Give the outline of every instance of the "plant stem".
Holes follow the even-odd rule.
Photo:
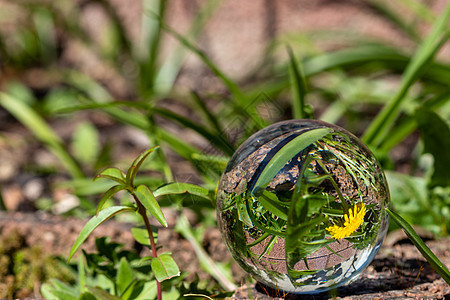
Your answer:
[[[446,267],[435,255],[428,247],[424,242],[414,230],[408,222],[395,212],[386,207],[386,210],[390,216],[404,231],[408,237],[411,241],[421,253],[436,272],[450,285],[450,272]]]
[[[329,176],[329,180],[330,180],[337,193],[343,207],[343,210],[344,214],[349,213],[349,207],[339,187],[334,179],[321,160],[317,160],[316,161],[327,175]]]
[[[153,258],[157,258],[156,244],[155,243],[153,234],[151,226],[148,218],[147,215],[145,207],[142,204],[135,193],[131,193],[138,207],[138,211],[139,213],[142,217],[149,235],[149,238],[152,252],[152,256]],[[161,284],[158,280],[154,279],[156,280],[157,288],[157,298],[158,300],[162,300],[162,297]]]

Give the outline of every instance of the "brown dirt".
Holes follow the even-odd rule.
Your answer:
[[[373,11],[366,1],[291,0],[281,1],[260,0],[250,1],[228,0],[223,2],[197,43],[232,79],[246,79],[261,63],[267,42],[277,36],[294,32],[309,32],[323,30],[345,31],[368,36],[413,49],[412,44],[405,36]],[[49,190],[48,186],[65,178],[49,178],[37,177],[31,173],[36,166],[55,166],[55,160],[35,139],[7,114],[0,109],[0,180],[3,198],[10,213],[0,212],[0,235],[8,235],[15,229],[24,237],[26,246],[40,245],[46,253],[66,256],[85,222],[74,218],[67,219],[42,213],[23,213],[35,210],[34,200],[41,195],[52,197],[55,201],[64,200],[70,191],[61,191],[62,195]],[[414,247],[399,238],[387,244],[356,283],[338,290],[339,299],[450,299],[450,288],[429,266]],[[118,98],[133,95],[132,88],[108,67],[92,57],[92,53],[69,40],[61,56],[62,63],[82,70],[105,85]],[[171,214],[171,229],[161,229],[159,240],[167,248],[161,249],[172,251],[181,269],[192,274],[198,272],[202,280],[210,277],[202,271],[191,245],[173,230],[175,215]],[[191,55],[179,79],[180,86],[202,90],[217,90],[221,87],[200,62]],[[111,130],[117,138],[112,142],[122,148],[116,150],[115,157],[133,157],[147,146],[137,135],[103,122],[100,114],[94,114],[96,125]],[[173,0],[169,10],[171,26],[184,33],[204,0],[189,1]],[[120,16],[126,21],[128,32],[134,41],[139,35],[142,9],[139,1],[110,0]],[[42,69],[30,69],[21,74],[14,73],[0,79],[0,85],[11,78],[19,79],[35,90],[45,90],[58,82],[57,75]],[[124,243],[127,248],[141,249],[133,240],[129,230],[132,225],[107,221],[92,237],[111,236],[112,240]],[[204,247],[215,261],[228,261],[230,257],[221,239],[217,229],[207,229],[204,239]],[[258,285],[246,289],[243,285],[236,294],[234,298],[272,299],[268,289]],[[448,267],[450,266],[450,238],[438,241],[430,241],[429,245]],[[97,21],[101,19],[95,6],[86,6],[85,26],[92,28],[99,27]],[[395,152],[397,158],[408,158],[401,162],[405,172],[410,169],[409,147]],[[53,127],[66,139],[75,126],[55,123]],[[190,167],[175,176],[183,181],[193,180]],[[435,12],[439,13],[448,0],[429,1]],[[234,280],[240,283],[245,273],[233,263]],[[94,239],[90,238],[83,248],[90,252],[94,249]],[[341,46],[335,42],[320,46],[330,49]],[[447,45],[440,57],[449,57],[450,45]],[[165,48],[171,48],[177,43],[169,37]],[[287,299],[309,299],[305,297],[286,295]],[[328,294],[308,298],[314,299],[328,298]],[[0,6],[8,1],[0,0]],[[91,30],[94,35],[99,31]]]
[[[336,299],[450,299],[450,287],[436,274],[414,246],[410,244],[404,235],[399,232],[394,232],[387,239],[380,252],[368,268],[355,283],[337,289]],[[6,235],[15,230],[25,238],[25,245],[42,246],[44,253],[61,255],[65,258],[85,222],[74,218],[67,219],[41,213],[28,214],[24,213],[18,213],[10,214],[0,213],[0,235]],[[159,244],[165,246],[159,251],[171,251],[181,270],[189,272],[192,277],[196,272],[202,279],[211,279],[200,267],[199,262],[191,245],[177,233],[173,230],[176,220],[176,214],[169,211],[164,211],[169,222],[169,228],[160,228],[159,235]],[[112,240],[125,244],[126,248],[139,250],[143,249],[135,243],[130,232],[131,224],[121,223],[111,221],[104,224],[94,232],[83,247],[87,251],[94,251],[94,237],[103,236],[110,236]],[[279,291],[273,291],[257,283],[249,288],[242,286],[238,289],[233,299],[286,299],[328,299],[331,295],[323,294],[311,296],[304,296],[283,294]],[[205,234],[203,244],[206,250],[213,260],[223,262],[231,259],[221,238],[218,229],[208,229]],[[447,267],[450,267],[450,237],[442,240],[426,242]],[[232,266],[235,282],[241,282],[246,274],[236,264]],[[190,219],[194,221],[192,213]]]

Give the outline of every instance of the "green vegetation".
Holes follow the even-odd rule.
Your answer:
[[[215,264],[200,244],[205,227],[215,226],[215,189],[227,162],[238,146],[254,132],[276,121],[293,118],[315,118],[341,126],[361,137],[381,163],[389,183],[392,209],[405,219],[393,214],[390,231],[404,226],[405,222],[425,228],[437,238],[448,236],[450,227],[450,178],[448,174],[450,144],[450,63],[436,58],[450,36],[450,5],[437,16],[419,0],[404,0],[415,21],[410,23],[381,1],[369,0],[372,8],[411,40],[412,49],[400,49],[387,43],[356,36],[353,40],[345,40],[346,47],[326,52],[310,46],[331,35],[324,33],[279,36],[268,45],[266,59],[246,84],[231,79],[197,44],[206,24],[216,11],[220,1],[206,1],[199,9],[186,34],[180,35],[165,21],[170,0],[144,1],[144,13],[139,43],[131,40],[123,21],[109,1],[93,1],[106,16],[101,39],[95,39],[82,25],[82,9],[73,1],[6,1],[5,12],[0,12],[0,42],[1,76],[0,107],[31,133],[36,141],[58,160],[53,165],[31,165],[26,171],[37,176],[62,176],[50,189],[66,189],[80,200],[78,206],[64,211],[64,215],[86,218],[96,215],[81,234],[71,254],[97,225],[120,212],[127,221],[143,224],[148,212],[164,225],[165,220],[159,207],[167,207],[177,211],[178,218],[176,230],[192,244],[203,268],[218,283],[211,285],[201,281],[183,282],[183,270],[178,278],[167,279],[178,272],[163,273],[156,262],[142,261],[133,254],[122,253],[119,246],[100,240],[104,247],[95,254],[85,254],[76,267],[78,280],[64,271],[46,270],[55,265],[52,260],[24,272],[23,258],[34,253],[22,253],[17,249],[0,253],[0,260],[15,261],[14,266],[0,273],[17,276],[1,297],[17,297],[22,289],[32,289],[28,283],[18,283],[24,276],[40,282],[54,278],[41,292],[60,298],[58,293],[65,289],[72,299],[92,299],[92,295],[101,299],[131,299],[136,295],[157,297],[156,287],[162,284],[161,291],[177,297],[215,297],[236,287],[231,281],[229,265]],[[121,95],[103,80],[86,73],[76,66],[61,64],[61,47],[68,41],[73,41],[90,50],[92,55],[129,90]],[[222,86],[222,91],[183,90],[176,83],[188,54],[195,56]],[[119,150],[105,130],[109,125],[111,129],[128,128],[145,136],[145,147],[160,146],[148,161],[139,158],[126,173],[120,173],[137,154]],[[34,87],[22,75],[31,70],[38,70],[45,87]],[[177,169],[182,165],[193,175],[193,182],[177,183]],[[66,122],[77,123],[71,133],[62,137],[55,125]],[[37,208],[50,211],[57,203],[44,197],[36,201]],[[197,216],[198,224],[190,224],[182,214],[182,209],[191,209]],[[178,43],[165,54],[162,50],[165,36],[169,36]],[[144,241],[153,230],[134,231],[135,239]],[[268,169],[256,187],[263,186],[272,174]],[[126,286],[116,280],[119,274],[133,280]],[[287,208],[274,207],[281,216],[292,214]],[[439,264],[425,249],[424,254],[438,270]],[[425,37],[420,31],[421,23],[431,27]],[[160,264],[165,265],[171,256],[161,253]],[[407,171],[399,172],[399,165],[407,160]],[[92,116],[101,116],[104,126],[94,122]],[[114,181],[92,180],[96,174]],[[8,33],[8,24],[17,17],[18,21]],[[9,144],[8,135],[0,133],[1,140]],[[441,269],[440,273],[447,281],[449,272]],[[420,248],[423,244],[414,235],[413,239]],[[186,132],[195,136],[195,141],[185,137]],[[392,84],[392,78],[399,78],[399,84]],[[84,282],[92,282],[91,287],[83,287]],[[0,209],[6,208],[0,196]],[[274,206],[272,199],[268,199],[267,206]],[[133,199],[121,189],[138,197]],[[106,192],[100,201],[97,195]],[[106,264],[100,271],[100,261]]]

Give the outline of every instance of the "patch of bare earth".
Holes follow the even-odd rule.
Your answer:
[[[450,299],[450,288],[430,266],[412,244],[401,234],[394,232],[387,239],[381,250],[372,263],[360,276],[355,282],[347,286],[340,287],[336,292],[337,299]],[[74,218],[63,218],[41,213],[16,213],[10,214],[0,213],[0,235],[7,235],[14,231],[19,233],[24,239],[25,246],[42,246],[44,253],[61,255],[66,258],[69,251],[85,222]],[[169,222],[169,228],[159,228],[158,244],[163,248],[159,251],[171,251],[181,270],[189,272],[190,276],[198,275],[202,279],[213,279],[206,272],[202,271],[200,264],[190,243],[174,230],[176,219],[176,213],[169,211],[164,211]],[[108,236],[114,241],[123,243],[127,249],[134,249],[144,255],[148,255],[142,247],[136,244],[130,232],[131,224],[109,221],[93,232],[93,236],[88,239],[83,248],[90,252],[95,250],[95,237]],[[232,299],[328,299],[331,295],[326,293],[308,296],[293,295],[273,290],[258,283],[250,286],[240,286]],[[218,229],[209,229],[205,234],[203,244],[206,250],[215,261],[229,261],[231,258],[221,238]],[[450,237],[440,240],[431,240],[426,243],[446,266],[450,268]],[[235,282],[241,282],[245,274],[235,263],[232,268]],[[190,216],[191,221],[195,223],[195,216]]]

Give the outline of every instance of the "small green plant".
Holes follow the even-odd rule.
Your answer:
[[[110,187],[100,181],[92,184],[91,175],[107,164],[93,161],[97,151],[92,143],[98,140],[90,126],[80,125],[75,134],[72,148],[66,145],[66,137],[60,137],[52,127],[53,120],[77,115],[80,110],[95,110],[106,113],[112,120],[146,133],[150,144],[158,144],[174,152],[191,164],[207,188],[212,191],[234,149],[257,129],[283,118],[310,118],[307,102],[314,105],[317,119],[336,124],[344,124],[347,129],[361,136],[382,163],[388,177],[393,208],[410,223],[426,228],[439,237],[448,235],[450,226],[450,183],[447,169],[450,149],[448,120],[450,66],[435,56],[450,37],[448,24],[450,8],[443,10],[440,17],[419,0],[404,0],[400,5],[415,18],[413,23],[402,12],[393,11],[378,0],[367,1],[371,6],[407,36],[415,47],[400,48],[383,41],[376,41],[351,34],[316,32],[312,34],[280,36],[274,40],[261,67],[257,68],[242,87],[219,68],[196,43],[204,26],[221,1],[206,2],[199,10],[187,34],[180,34],[170,27],[165,15],[171,4],[167,0],[144,1],[142,35],[136,43],[127,34],[124,21],[108,1],[95,1],[110,21],[104,39],[96,41],[83,26],[80,18],[87,5],[79,6],[68,1],[49,3],[7,0],[17,9],[1,18],[0,42],[1,70],[5,75],[0,96],[0,106],[32,132],[38,141],[57,157],[65,170],[64,178],[72,178],[60,184],[81,199],[80,216],[90,215],[95,207],[91,202],[92,196]],[[61,63],[60,49],[64,49],[67,39],[81,42],[129,84],[133,92],[124,99],[100,79],[74,66],[69,69],[66,63]],[[196,89],[189,95],[177,87],[176,80],[187,53],[195,54],[228,90],[225,94]],[[174,175],[161,150],[155,160],[163,176],[148,178],[136,178],[135,194],[140,198],[137,189],[142,182],[150,186],[160,206],[173,206],[174,202],[157,196],[186,192],[184,184],[169,184],[155,190],[161,184],[173,181]],[[189,198],[176,203],[178,207],[190,207],[200,215],[202,209],[208,210],[197,232],[188,226],[177,225],[178,231],[194,245],[199,258],[204,257],[205,252],[198,240],[204,226],[214,226],[211,197],[206,197],[203,190],[196,195],[203,201],[193,201]],[[195,144],[172,133],[157,122],[161,117],[203,137],[218,155],[207,155]],[[39,68],[51,84],[38,88],[22,83],[26,93],[15,93],[11,87],[23,72]],[[395,171],[399,159],[392,156],[406,138],[413,139],[413,156],[405,157],[412,171]],[[309,45],[328,39],[347,44],[348,48],[324,52]],[[161,52],[164,34],[170,35],[180,43],[168,56]],[[196,115],[192,118],[161,104],[168,98],[187,108]],[[278,48],[285,54],[286,40],[291,46],[288,63],[276,60]],[[12,18],[19,21],[17,32],[4,31]],[[269,117],[259,112],[259,107],[280,109]],[[420,28],[433,24],[428,38],[422,39]],[[397,76],[402,78],[397,92],[392,91],[392,78]],[[96,212],[101,217],[114,212],[110,207]],[[368,117],[384,106],[382,112],[369,124]],[[423,153],[435,161],[423,167]],[[420,129],[423,143],[411,133]],[[49,171],[60,174],[64,172],[57,166]],[[14,12],[26,13],[24,18],[18,18]],[[38,166],[37,174],[49,172]],[[139,207],[130,208],[140,216]],[[135,76],[125,70],[138,70]],[[148,232],[145,240],[151,249]],[[111,171],[118,179],[121,172]],[[210,260],[204,266],[214,266]],[[215,273],[219,282],[220,272]],[[66,4],[72,9],[63,9]],[[231,131],[234,137],[226,136]]]
[[[83,255],[74,267],[77,271],[76,283],[67,283],[55,278],[42,285],[41,290],[43,297],[50,299],[76,300],[81,299],[106,299],[110,300],[119,299],[129,299],[138,300],[155,299],[157,295],[157,282],[151,271],[151,263],[149,259],[140,257],[136,251],[124,249],[122,244],[112,242],[106,237],[96,238],[96,252],[88,253],[83,250]],[[232,292],[219,292],[204,288],[197,278],[188,285],[185,281],[185,272],[179,276],[163,282],[163,298],[176,299],[204,299],[209,297],[220,298],[231,296]],[[148,240],[143,242],[148,244]]]
[[[99,202],[95,216],[89,220],[80,233],[70,252],[68,260],[70,260],[78,249],[93,231],[98,226],[110,218],[120,213],[129,212],[134,212],[140,215],[144,221],[146,233],[139,232],[139,240],[148,239],[151,250],[151,269],[156,279],[157,295],[157,299],[162,299],[161,282],[180,275],[178,266],[169,253],[164,253],[158,254],[154,234],[147,215],[149,214],[158,220],[162,226],[167,227],[167,222],[155,197],[150,189],[144,185],[135,186],[134,181],[138,171],[144,161],[157,147],[153,147],[136,158],[129,168],[126,173],[117,168],[108,168],[99,174],[95,179],[104,178],[109,179],[114,181],[118,184],[110,188],[103,196]],[[126,190],[133,198],[135,202],[130,206],[113,206],[103,209],[104,203],[121,190]],[[124,290],[118,292],[124,293]]]
[[[107,237],[101,237],[96,240],[97,253],[88,253],[83,250],[83,257],[80,258],[76,267],[77,271],[77,280],[75,284],[70,284],[54,278],[40,287],[43,296],[49,299],[65,299],[69,300],[84,299],[119,299],[154,299],[157,295],[157,284],[155,278],[150,272],[151,268],[149,259],[142,258],[134,251],[126,250],[122,249],[123,245],[108,241]]]

